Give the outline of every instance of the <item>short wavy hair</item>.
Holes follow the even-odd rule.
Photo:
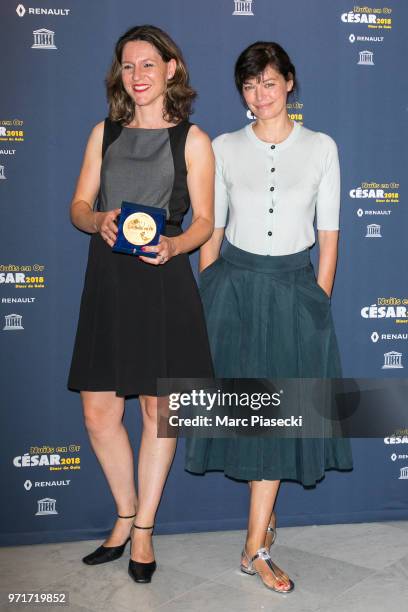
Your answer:
[[[177,66],[173,78],[169,79],[165,96],[163,112],[163,117],[167,122],[175,123],[188,118],[192,112],[192,104],[197,94],[189,83],[189,73],[181,51],[168,34],[156,26],[146,25],[133,27],[123,34],[118,40],[115,46],[114,58],[106,79],[107,97],[109,105],[109,116],[112,121],[118,121],[126,125],[134,119],[135,107],[134,102],[124,89],[122,81],[121,66],[123,49],[126,43],[139,40],[148,42],[154,46],[165,63],[172,59],[176,60]]]
[[[298,88],[295,67],[286,51],[277,42],[267,42],[259,41],[247,47],[239,56],[236,62],[234,74],[236,87],[243,101],[243,88],[244,82],[252,78],[260,76],[268,66],[272,66],[284,77],[286,81],[293,80],[293,86],[288,95],[292,95]]]

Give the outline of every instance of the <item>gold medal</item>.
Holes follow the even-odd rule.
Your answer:
[[[123,233],[127,241],[130,243],[138,246],[147,244],[153,239],[156,234],[157,228],[155,220],[149,214],[142,212],[136,212],[127,217],[123,224]]]

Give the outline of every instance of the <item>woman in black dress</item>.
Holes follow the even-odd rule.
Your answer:
[[[187,255],[209,238],[213,228],[213,157],[210,139],[198,127],[188,122],[195,93],[189,85],[188,73],[180,51],[167,34],[154,26],[139,26],[129,30],[117,41],[114,59],[107,80],[109,118],[95,126],[89,139],[71,208],[71,221],[81,230],[92,234],[78,326],[68,386],[81,392],[85,422],[91,443],[107,479],[117,506],[118,520],[104,544],[82,560],[90,566],[118,559],[131,538],[129,573],[136,582],[149,582],[156,567],[151,539],[155,515],[174,454],[176,439],[157,438],[157,378],[207,377],[212,375],[212,364],[200,298]],[[144,248],[157,254],[155,259],[111,252],[117,233],[116,219],[123,201],[159,207],[166,210],[166,227],[158,246]],[[143,428],[138,465],[138,496],[135,489],[133,455],[126,430],[122,422],[125,396],[138,395],[143,418]],[[181,223],[192,201],[193,221],[183,234]]]

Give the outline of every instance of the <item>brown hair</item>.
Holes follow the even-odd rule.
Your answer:
[[[106,79],[107,96],[109,105],[109,116],[111,120],[127,124],[133,120],[135,111],[134,102],[123,87],[121,72],[122,52],[126,43],[131,41],[142,40],[150,43],[155,47],[164,62],[168,62],[172,59],[176,60],[177,66],[174,76],[168,80],[164,102],[163,117],[167,122],[175,123],[188,118],[192,111],[192,103],[197,94],[190,86],[188,71],[180,49],[166,32],[157,27],[150,25],[134,26],[120,37],[115,46],[114,58]]]
[[[269,64],[274,68],[284,77],[286,81],[293,80],[293,87],[289,95],[293,93],[297,89],[296,70],[290,58],[287,53],[278,43],[272,42],[256,42],[247,47],[240,55],[237,60],[235,66],[235,84],[242,99],[242,91],[244,82],[249,79],[260,76]]]

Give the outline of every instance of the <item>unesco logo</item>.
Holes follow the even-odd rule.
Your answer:
[[[369,50],[359,51],[359,61],[356,63],[359,65],[370,66],[374,66],[373,55],[374,55],[372,51]]]
[[[382,365],[382,369],[399,369],[404,368],[402,361],[402,356],[403,354],[397,351],[390,351],[384,354],[384,364]]]
[[[59,513],[56,509],[56,500],[52,498],[44,498],[37,501],[37,511],[34,516],[40,516],[55,515]]]
[[[377,224],[368,224],[367,227],[365,238],[382,238],[381,229],[381,225]]]
[[[42,28],[37,30],[33,31],[33,35],[34,41],[31,47],[33,49],[57,49],[57,48],[54,42],[55,32],[44,28]]]
[[[254,0],[234,0],[234,11],[232,14],[235,16],[253,16],[254,14],[252,9],[252,5]]]
[[[18,314],[8,314],[10,315],[5,315],[5,324],[3,328],[3,331],[17,331],[24,330],[24,328],[22,324],[22,316]]]

